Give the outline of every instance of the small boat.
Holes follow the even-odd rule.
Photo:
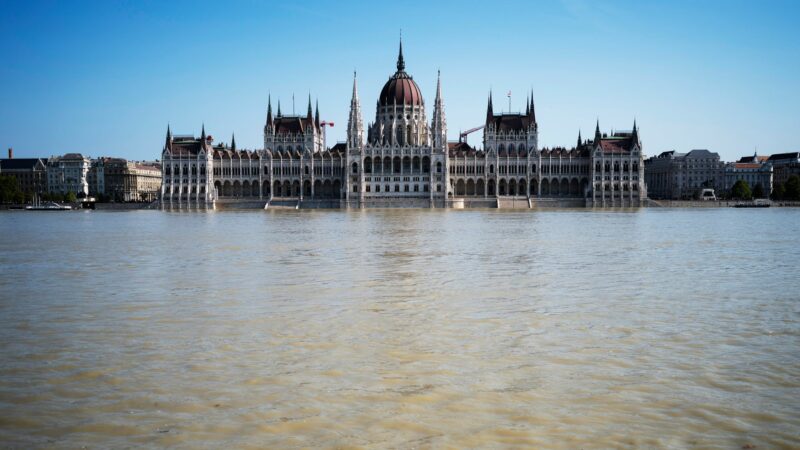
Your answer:
[[[53,202],[47,202],[42,204],[26,206],[24,210],[35,211],[52,211],[73,210],[72,206],[68,205],[63,205]]]
[[[68,205],[43,205],[41,206],[27,206],[25,209],[29,211],[53,211],[70,210],[74,209]]]
[[[41,202],[39,195],[34,195],[32,205],[25,206],[24,210],[35,211],[54,211],[71,210],[74,208],[69,205],[62,205],[58,203],[50,201],[48,202]]]

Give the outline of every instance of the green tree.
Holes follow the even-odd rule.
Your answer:
[[[770,196],[771,200],[781,200],[784,198],[785,194],[785,188],[783,184],[784,183],[776,183],[773,188],[773,190]]]
[[[10,176],[6,176],[0,175],[0,202],[4,203],[8,203],[15,202],[18,196],[21,192],[18,185],[16,177]]]
[[[751,190],[749,184],[744,180],[738,180],[733,186],[731,190],[731,194],[732,198],[737,199],[750,199],[752,196]]]
[[[752,194],[754,198],[764,198],[764,192],[763,187],[761,183],[758,183],[754,188]]]
[[[77,201],[77,197],[75,193],[73,192],[69,192],[64,195],[64,201],[70,203],[74,203]]]
[[[800,201],[800,176],[796,175],[791,175],[787,180],[785,184],[785,199],[793,201]]]

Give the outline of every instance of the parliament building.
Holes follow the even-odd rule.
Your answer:
[[[310,98],[306,115],[286,115],[268,103],[262,150],[239,150],[233,137],[229,145],[215,143],[203,127],[200,137],[173,135],[168,127],[162,158],[161,205],[165,208],[214,208],[219,206],[323,208],[406,207],[457,208],[470,207],[509,208],[531,208],[548,206],[639,207],[646,197],[643,156],[636,121],[631,131],[602,134],[598,123],[592,140],[579,137],[574,147],[539,148],[538,125],[532,98],[523,113],[495,113],[489,94],[481,149],[473,148],[464,141],[448,142],[441,76],[438,80],[430,123],[420,88],[406,70],[401,42],[395,71],[378,95],[375,120],[364,125],[356,77],[354,76],[346,141],[327,148],[318,106],[313,109]]]

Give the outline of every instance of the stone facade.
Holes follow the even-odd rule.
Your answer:
[[[792,152],[788,153],[774,154],[769,157],[768,162],[773,166],[773,184],[784,184],[792,174],[800,176],[800,152]]]
[[[33,194],[40,194],[47,191],[47,173],[46,161],[40,158],[13,158],[13,153],[11,149],[8,150],[9,159],[0,159],[0,174],[15,177],[21,191]]]
[[[116,201],[133,202],[157,200],[160,192],[162,176],[160,163],[131,161],[121,158],[102,157],[93,160],[89,175],[90,189],[90,195],[105,195]]]
[[[67,193],[71,192],[80,197],[85,196],[89,194],[89,171],[91,162],[89,158],[78,153],[68,153],[62,156],[50,157],[47,161],[47,188],[49,193]]]
[[[697,195],[702,188],[710,188],[722,191],[725,187],[724,169],[725,165],[721,161],[718,153],[702,149],[697,149],[686,153],[678,153],[674,151],[663,152],[657,156],[649,158],[645,161],[645,175],[649,197],[656,199],[690,199]]]
[[[406,71],[401,42],[396,71],[385,84],[378,98],[374,123],[363,124],[357,80],[354,75],[346,142],[326,148],[318,106],[313,111],[310,97],[306,116],[283,115],[279,103],[275,116],[269,100],[264,131],[264,147],[260,150],[238,150],[233,137],[229,145],[213,145],[213,138],[206,136],[204,127],[199,139],[189,136],[173,136],[169,130],[162,154],[162,179],[161,198],[163,207],[200,208],[214,207],[216,202],[261,202],[268,208],[271,204],[346,207],[452,207],[456,205],[532,205],[538,200],[567,199],[583,206],[640,206],[646,195],[643,152],[636,123],[631,131],[603,135],[597,123],[594,139],[582,140],[579,134],[576,146],[569,148],[539,148],[538,127],[532,97],[527,101],[525,113],[494,114],[490,93],[484,126],[483,149],[476,149],[463,142],[447,142],[447,126],[441,80],[438,76],[431,122],[427,120],[426,105],[418,85]]]
[[[766,198],[772,192],[773,180],[773,167],[766,156],[760,157],[755,155],[752,157],[744,157],[736,162],[726,164],[724,168],[724,183],[723,190],[726,194],[730,194],[734,184],[740,180],[746,181],[752,191],[759,184]]]

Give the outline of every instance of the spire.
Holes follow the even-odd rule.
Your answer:
[[[446,150],[446,121],[443,100],[441,92],[441,80],[440,71],[437,71],[437,85],[433,116],[432,133],[433,131],[433,146],[442,150]]]
[[[232,133],[231,145],[231,149],[235,151],[236,149],[235,135],[236,134]]]
[[[399,53],[397,63],[397,71],[399,72],[403,72],[405,68],[405,64],[403,56],[402,41],[402,37],[400,38]]]
[[[530,112],[529,114],[533,123],[536,123],[535,108],[533,96],[533,91],[531,91],[530,102]]]
[[[318,103],[318,99],[316,99],[315,112],[315,125],[319,130],[320,124],[320,120]]]
[[[168,125],[166,137],[165,148],[169,148],[171,147],[172,137],[169,122]]]
[[[271,94],[268,98],[268,103],[267,122],[267,126],[271,126],[273,122],[272,110],[271,103]]]
[[[307,117],[306,117],[308,122],[310,123],[313,119],[313,115],[311,97],[309,92],[308,100]]]
[[[280,117],[282,116],[280,106],[280,100],[278,100],[277,109],[277,117],[281,118]]]
[[[347,132],[348,147],[353,148],[360,148],[363,144],[363,124],[361,116],[360,103],[357,91],[357,76],[355,70],[354,72],[353,91],[351,101]]]
[[[487,115],[486,120],[487,124],[492,120],[493,116],[492,94],[491,90],[490,89],[488,100],[487,113]]]
[[[638,130],[635,118],[634,120],[632,134],[634,141],[638,141]]]
[[[440,70],[437,70],[437,83],[436,96],[435,101],[440,103],[441,99],[441,87]]]
[[[577,147],[575,148],[580,148],[580,147],[582,143],[581,131],[579,129],[579,132],[577,140]]]
[[[206,140],[206,135],[204,127],[204,122],[202,126],[201,136],[201,140],[204,141]]]
[[[598,118],[596,123],[595,138],[595,143],[599,143],[601,138],[601,135],[599,125],[599,120]]]
[[[357,101],[358,99],[357,88],[357,73],[354,69],[354,79],[353,86],[352,99],[355,100]],[[351,104],[352,102],[352,100],[351,99]]]
[[[528,116],[530,115],[530,105],[529,100],[530,102],[530,98],[529,95],[526,99],[526,111],[525,115]]]

